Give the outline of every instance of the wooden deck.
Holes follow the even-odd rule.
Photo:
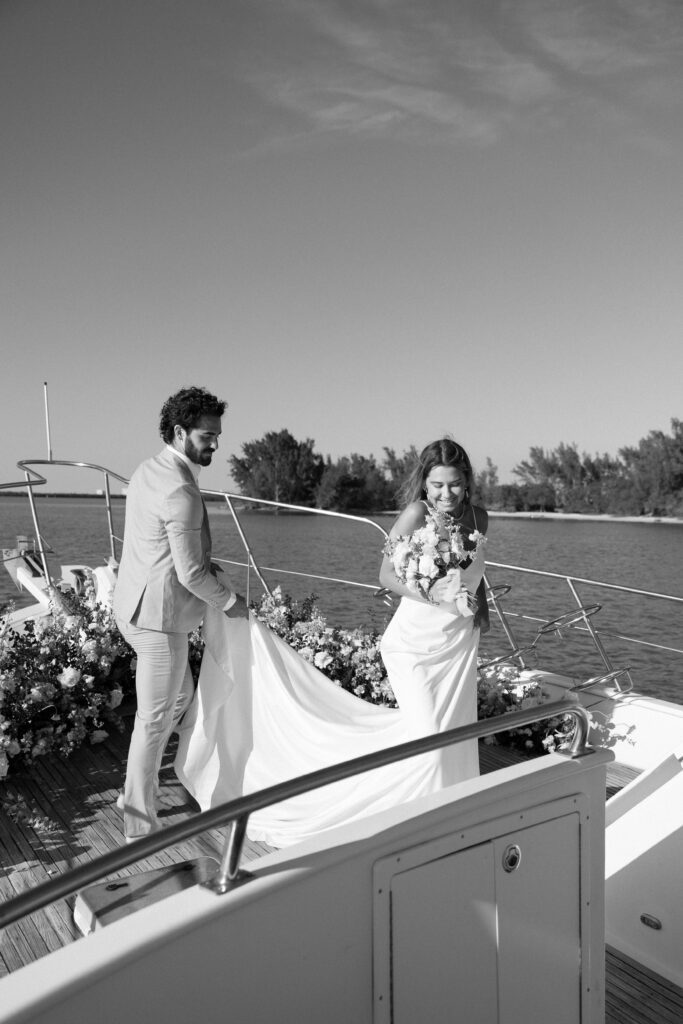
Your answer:
[[[683,1024],[683,990],[618,951],[608,947],[606,951],[606,1007],[605,1024]]]
[[[11,777],[3,783],[4,796],[36,815],[36,826],[0,814],[0,897],[3,901],[72,868],[92,860],[123,845],[122,814],[116,807],[116,799],[123,781],[130,734],[129,727],[123,734],[113,733],[103,744],[82,747],[69,759],[39,758],[29,772]],[[74,896],[7,927],[0,934],[0,977],[82,936],[73,921]],[[220,859],[224,838],[223,830],[214,830],[155,855],[109,877],[120,877],[201,857]],[[161,774],[163,807],[158,816],[170,825],[195,814],[197,809],[173,774],[173,740],[165,758]],[[268,845],[245,841],[243,860],[254,859],[270,849]]]
[[[123,734],[114,733],[103,744],[81,748],[70,759],[40,758],[28,773],[13,775],[2,784],[4,796],[10,798],[15,809],[11,816],[0,816],[0,897],[3,901],[77,865],[87,862],[122,845],[122,816],[114,804],[123,780],[130,733],[129,727]],[[604,1024],[681,1024],[683,1020],[683,991],[610,948],[607,952],[607,1010]],[[73,921],[74,896],[5,928],[0,935],[0,978],[68,943],[83,939]],[[134,865],[112,877],[124,876],[201,857],[220,858],[224,835],[221,830],[214,830]],[[169,749],[161,772],[163,809],[158,814],[170,824],[191,816],[196,810],[172,771],[173,747]],[[483,774],[517,762],[520,756],[510,749],[481,743],[480,750],[481,769]],[[637,773],[626,767],[613,764],[608,771],[607,797],[617,791]],[[270,850],[268,846],[246,840],[243,861],[251,860]],[[34,814],[34,825],[26,818]]]

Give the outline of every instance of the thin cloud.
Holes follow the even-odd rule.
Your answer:
[[[367,4],[350,14],[334,3],[309,3],[293,0],[285,9],[299,23],[298,54],[294,54],[291,47],[263,55],[243,71],[249,82],[270,103],[303,120],[310,130],[389,134],[446,133],[452,137],[487,141],[495,138],[500,120],[482,87],[482,75],[490,75],[488,88],[500,95],[517,96],[539,91],[532,80],[538,76],[532,67],[513,67],[497,44],[491,44],[483,37],[475,39],[469,27],[466,35],[449,23],[430,17],[428,11],[403,5],[392,6],[386,14],[382,4]]]
[[[657,78],[675,69],[683,32],[683,7],[664,0],[596,0],[589,4],[567,0],[525,0],[489,5],[476,0],[443,3],[436,0],[366,0],[361,4],[323,0],[283,0],[278,7],[279,22],[288,26],[282,45],[244,53],[241,75],[274,109],[290,114],[290,134],[329,132],[401,137],[422,136],[491,143],[520,116],[531,112],[557,125],[565,98],[584,99],[592,117],[600,117],[600,104],[604,102],[606,119],[616,117],[611,107],[633,94],[660,96],[666,87]]]

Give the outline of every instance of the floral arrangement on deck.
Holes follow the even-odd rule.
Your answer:
[[[25,767],[44,754],[68,756],[84,742],[97,743],[106,739],[109,729],[124,729],[120,711],[123,700],[134,695],[135,655],[119,634],[110,608],[97,603],[93,581],[88,581],[81,597],[68,596],[68,607],[46,618],[27,622],[21,633],[13,629],[6,618],[0,617],[0,781],[8,775],[12,761]],[[252,606],[255,615],[337,685],[370,702],[395,707],[396,703],[379,651],[380,634],[366,630],[329,627],[316,604],[315,594],[298,604],[278,588]],[[481,670],[478,683],[478,715],[481,719],[541,702],[547,698],[537,681],[522,678],[518,669],[504,665]],[[494,742],[506,742],[531,755],[553,747],[563,734],[560,719],[509,732]],[[191,636],[191,664],[196,678],[201,660],[202,642],[198,631]]]
[[[484,719],[536,706],[550,700],[550,695],[545,691],[539,678],[523,677],[521,668],[510,664],[501,664],[484,667],[486,658],[480,654],[477,687],[478,719]],[[569,736],[564,717],[555,717],[518,729],[506,731],[484,740],[485,744],[499,744],[512,747],[529,756],[545,752],[550,752],[562,746]]]
[[[92,743],[101,742],[108,734],[105,727],[123,728],[117,709],[126,695],[133,692],[134,655],[118,632],[110,610],[97,603],[93,583],[88,581],[82,596],[65,598],[63,606],[48,617],[27,621],[22,631],[13,630],[6,617],[0,619],[0,778],[7,775],[11,758],[29,765],[35,758],[48,753],[68,756],[87,739]]]
[[[271,596],[266,595],[251,608],[256,616],[299,653],[301,657],[313,664],[337,685],[363,699],[375,704],[396,706],[396,701],[388,681],[379,649],[379,634],[358,628],[352,630],[328,627],[316,604],[316,595],[311,595],[299,604],[276,587]]]

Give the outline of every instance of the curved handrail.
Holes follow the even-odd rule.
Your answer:
[[[572,610],[544,623],[538,630],[540,637],[552,632],[561,633],[562,629],[570,627],[577,624],[583,620],[586,624],[589,618],[601,610],[601,604],[595,604],[588,606],[580,606]]]
[[[386,537],[387,533],[380,524],[369,518],[340,512],[243,495],[223,490],[201,488],[202,495],[204,495],[244,502],[259,506],[268,506],[274,508],[344,519],[369,525],[378,530]],[[129,484],[130,479],[98,464],[68,460],[44,459],[19,460],[16,466],[35,479],[3,484],[0,484],[0,489],[12,489],[38,486],[47,483],[47,479],[30,467],[39,465],[62,466],[90,469],[102,472],[124,484]]]
[[[129,483],[126,478],[97,464],[67,460],[55,460],[51,458],[46,460],[22,460],[17,463],[18,468],[23,469],[26,477],[24,484],[27,490],[27,494],[31,510],[34,527],[39,546],[38,553],[41,559],[44,577],[47,582],[49,593],[56,598],[56,590],[50,572],[46,554],[46,547],[40,526],[33,490],[36,485],[47,483],[47,479],[30,467],[37,465],[68,466],[75,468],[84,468],[102,472],[104,480],[105,501],[108,524],[111,557],[115,562],[117,558],[113,521],[109,478],[112,476],[124,483]]]
[[[209,887],[224,893],[237,878],[241,841],[249,813],[329,784],[456,743],[482,738],[557,716],[571,716],[576,726],[567,753],[570,758],[593,752],[587,744],[590,719],[577,697],[562,700],[490,718],[387,748],[289,780],[255,793],[240,797],[138,840],[19,895],[0,906],[0,928],[75,892],[79,889],[168,847],[189,839],[207,830],[232,825],[232,832],[227,842],[222,864]]]
[[[502,562],[487,561],[485,579],[489,594],[498,588],[490,583],[489,574],[491,569],[506,570],[535,578],[557,581],[566,584],[575,606],[560,619],[569,618],[574,613],[579,613],[581,622],[570,624],[569,628],[582,632],[587,632],[608,673],[614,672],[615,668],[602,642],[602,638],[621,641],[655,650],[674,654],[683,655],[683,648],[671,646],[649,640],[644,640],[617,632],[595,627],[588,616],[580,615],[583,605],[576,586],[583,585],[597,588],[601,591],[611,591],[632,596],[657,599],[683,605],[683,597],[656,592],[545,570],[534,569]],[[514,656],[524,645],[519,642],[510,621],[511,618],[520,618],[535,624],[538,630],[537,639],[551,627],[547,619],[506,610],[500,596],[490,601],[496,612]]]
[[[607,683],[618,680],[619,676],[627,676],[630,680],[630,667],[627,666],[622,668],[614,670],[610,672],[594,676],[579,683],[574,684],[571,689],[571,692],[577,693],[598,685],[604,686]],[[619,688],[618,682],[616,687]]]
[[[47,483],[47,479],[31,467],[38,466],[64,466],[98,471],[104,474],[106,504],[111,555],[115,562],[117,558],[115,542],[119,539],[114,534],[109,487],[109,477],[127,485],[130,479],[98,464],[68,460],[44,459],[29,459],[18,462],[16,466],[24,471],[26,479],[19,483],[0,484],[0,489],[27,488],[38,546],[38,553],[41,558],[44,575],[50,586],[54,590],[46,557],[47,546],[43,538],[33,495],[33,488]],[[234,502],[246,503],[254,505],[345,520],[355,523],[370,526],[379,531],[385,540],[389,536],[380,524],[369,518],[345,513],[236,494],[228,491],[202,488],[201,493],[205,496],[223,499],[231,513],[247,556],[247,563],[231,563],[254,570],[266,593],[271,594],[270,589],[262,574],[262,568],[258,565],[241,524]],[[326,576],[317,576],[321,581],[373,588],[368,585]],[[217,557],[215,561],[225,561]]]
[[[129,479],[109,469],[98,464],[70,460],[40,459],[32,459],[28,460],[20,460],[16,465],[26,473],[31,475],[35,479],[17,484],[0,485],[3,489],[7,487],[33,487],[47,483],[47,479],[30,467],[37,465],[66,466],[74,468],[83,468],[90,469],[104,473],[116,479],[125,484],[129,484]]]
[[[595,586],[603,589],[612,590],[639,596],[659,598],[683,604],[683,597],[642,590],[633,587],[621,585],[549,571],[536,569],[487,560],[487,568],[494,568],[510,570],[524,574]]]
[[[278,509],[284,509],[292,511],[349,520],[355,523],[362,523],[374,527],[386,537],[389,536],[382,526],[370,518],[331,510],[299,505],[236,494],[220,490],[202,489],[202,494],[233,499],[240,502],[245,502],[257,505],[263,505]]]
[[[257,564],[233,502],[238,500],[257,505],[265,505],[277,509],[283,509],[294,512],[326,516],[372,526],[381,532],[386,541],[388,535],[381,525],[366,517],[356,516],[345,513],[256,498],[249,496],[238,496],[225,491],[202,489],[202,494],[223,497],[231,514],[248,558],[246,569],[253,568],[265,592],[270,596],[271,590],[263,575],[263,571],[281,572],[290,575],[299,575],[311,579],[357,586],[368,586],[351,581],[335,578],[324,575],[318,576],[313,574],[270,568]]]

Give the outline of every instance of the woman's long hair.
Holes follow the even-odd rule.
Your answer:
[[[465,498],[468,502],[473,480],[473,472],[468,454],[462,446],[450,438],[442,438],[431,443],[423,449],[411,474],[398,493],[403,508],[412,502],[424,497],[425,491],[425,482],[431,470],[439,466],[453,467],[459,469],[464,475],[466,482],[466,493]]]

